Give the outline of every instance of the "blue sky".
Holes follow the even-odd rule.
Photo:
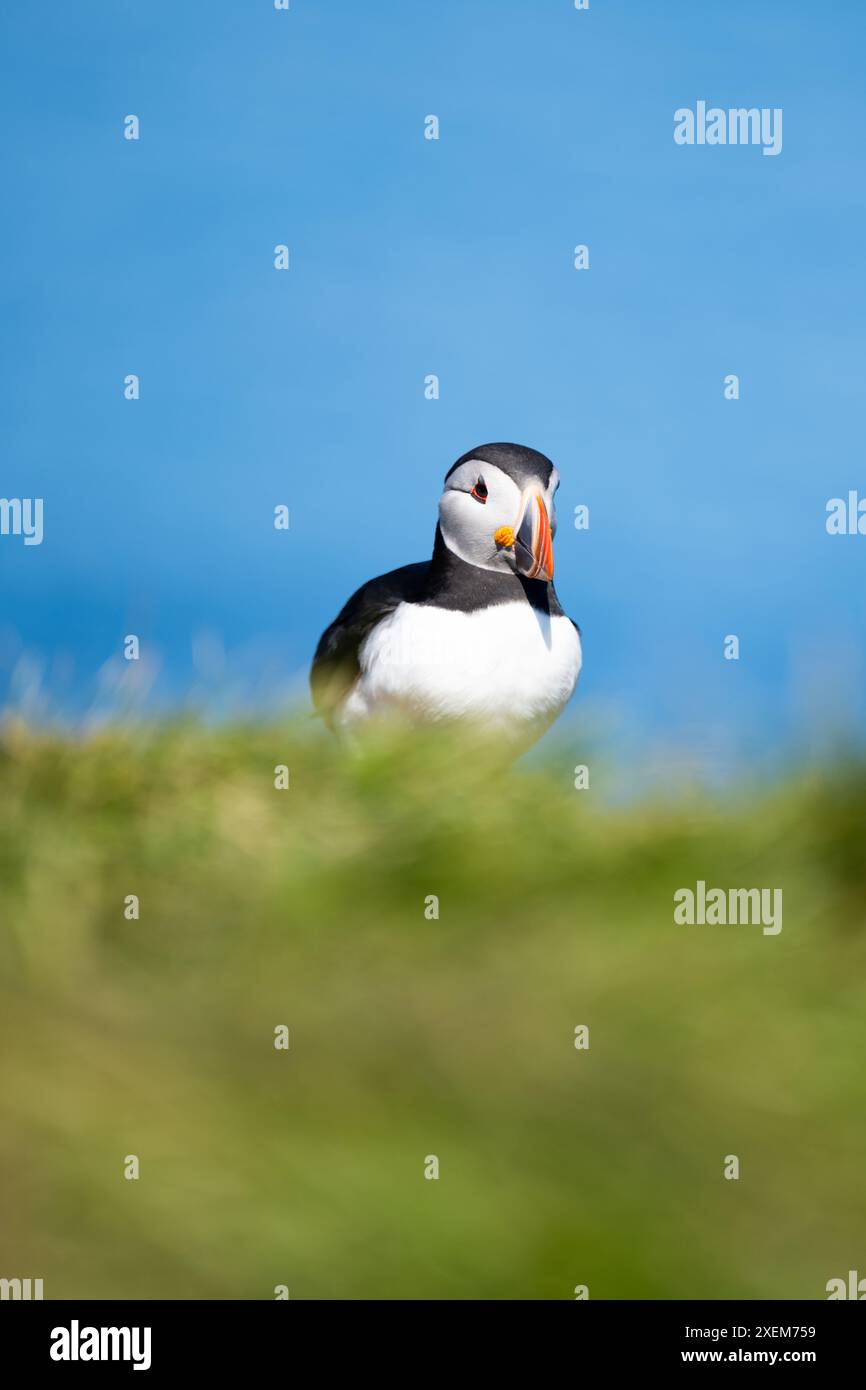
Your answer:
[[[548,452],[561,470],[557,592],[584,631],[585,671],[570,717],[606,720],[630,748],[665,742],[718,750],[803,749],[831,725],[864,721],[864,537],[828,537],[826,500],[866,486],[862,439],[866,278],[863,273],[866,115],[861,72],[866,10],[857,0],[605,3],[577,13],[570,0],[294,1],[286,14],[267,1],[109,0],[72,6],[5,6],[0,21],[6,66],[0,97],[4,141],[2,408],[6,435],[1,495],[44,498],[44,544],[1,536],[0,681],[15,700],[37,680],[56,710],[83,711],[129,631],[161,665],[153,697],[169,701],[230,677],[252,702],[304,672],[319,633],[359,582],[429,553],[441,480],[451,462],[475,443],[511,439]],[[783,152],[769,159],[756,147],[680,147],[673,142],[674,110],[697,103],[783,108]],[[273,531],[275,504],[290,506],[290,532]],[[576,504],[591,508],[588,533],[569,524]],[[141,376],[141,400],[123,400],[126,374]],[[291,270],[273,270],[275,244],[290,246]],[[590,246],[590,270],[573,270],[574,244]],[[722,659],[727,633],[740,636],[740,661]],[[123,140],[123,118],[139,115],[141,140]],[[725,374],[740,375],[740,400],[723,399]],[[424,400],[426,374],[440,376],[440,400]],[[422,138],[427,114],[440,117],[440,140]],[[212,654],[225,645],[227,678]]]

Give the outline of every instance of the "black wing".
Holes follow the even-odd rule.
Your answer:
[[[331,728],[340,705],[348,695],[360,672],[358,653],[364,641],[374,627],[403,601],[417,601],[423,594],[431,562],[427,561],[402,567],[370,581],[353,594],[334,621],[320,637],[309,675],[313,704]]]

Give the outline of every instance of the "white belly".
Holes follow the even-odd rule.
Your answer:
[[[581,667],[581,640],[572,622],[564,616],[549,617],[524,602],[497,605],[468,614],[434,607],[403,603],[371,632],[359,651],[360,676],[342,708],[341,723],[348,724],[396,707],[426,719],[472,718],[501,724],[550,723],[565,705],[574,690]]]

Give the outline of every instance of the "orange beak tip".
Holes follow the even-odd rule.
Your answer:
[[[538,566],[538,577],[542,578],[548,582],[552,579],[554,567],[552,544],[552,536],[549,518],[543,501],[538,498],[538,528],[535,549]]]

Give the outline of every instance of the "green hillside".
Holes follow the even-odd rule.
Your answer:
[[[827,1279],[866,1266],[866,852],[866,769],[854,765],[717,797],[689,787],[661,799],[611,806],[599,786],[574,790],[572,752],[553,748],[536,767],[502,767],[494,750],[467,738],[394,735],[349,754],[304,724],[210,729],[194,723],[103,732],[81,741],[8,726],[0,744],[0,1277],[43,1277],[46,1297],[271,1298],[282,1283],[293,1298],[572,1298],[579,1283],[595,1298],[824,1298]],[[675,926],[673,892],[701,880],[713,886],[782,888],[784,929],[772,937],[756,926]],[[724,1179],[725,1156],[739,1157],[740,1180]],[[289,790],[274,789],[275,766],[289,766]],[[289,1026],[290,1049],[274,1048],[277,1026]],[[140,1161],[138,1181],[123,1177],[128,1154]],[[577,1026],[589,1026],[589,1049],[574,1048]],[[425,1160],[437,1156],[439,1181],[425,1179]],[[125,917],[124,901],[138,896],[140,918]]]

